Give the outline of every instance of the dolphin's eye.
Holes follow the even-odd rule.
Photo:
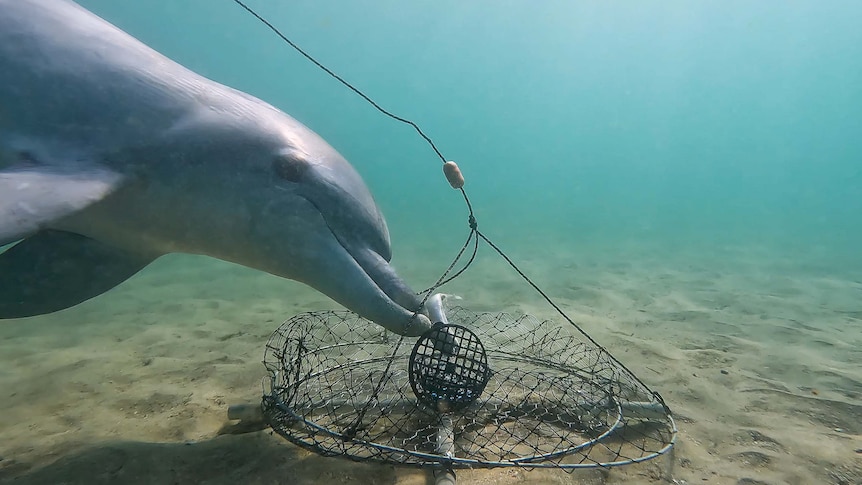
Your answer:
[[[303,174],[308,170],[308,164],[304,160],[297,158],[284,155],[279,155],[274,158],[273,163],[273,169],[277,175],[281,178],[291,182],[299,182],[302,178]]]

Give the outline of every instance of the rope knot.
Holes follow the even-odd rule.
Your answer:
[[[470,214],[468,221],[469,225],[469,226],[473,231],[477,230],[477,222],[473,214]]]

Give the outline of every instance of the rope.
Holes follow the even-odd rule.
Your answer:
[[[469,216],[468,221],[470,232],[465,243],[444,273],[439,277],[435,284],[419,293],[424,295],[421,304],[413,313],[412,319],[408,326],[415,322],[418,314],[434,291],[462,274],[474,262],[478,249],[479,237],[492,248],[533,288],[568,322],[592,343],[604,351],[609,358],[627,372],[637,382],[645,388],[649,389],[636,375],[582,329],[497,246],[489,238],[479,231],[471,203],[465,189],[461,186],[460,191],[468,208]],[[381,113],[395,120],[412,126],[416,131],[430,146],[441,161],[446,164],[446,159],[430,137],[426,135],[416,123],[408,119],[398,116],[383,108],[368,96],[318,61],[285,36],[281,31],[249,7],[241,0],[232,0],[237,4],[260,21],[304,57],[366,101]],[[474,247],[470,258],[464,266],[451,277],[447,277],[469,246],[471,240],[474,240]],[[364,408],[355,423],[348,428],[355,433],[366,411]],[[652,394],[661,403],[667,413],[671,412],[657,391]],[[377,384],[374,395],[378,394],[381,387],[387,379],[382,379]],[[393,358],[404,339],[401,335],[393,353]],[[391,364],[394,359],[390,359],[383,375],[388,375]]]
[[[318,61],[290,40],[277,28],[254,11],[240,0],[233,0],[240,6],[269,28],[285,42],[318,67],[352,91],[361,97],[379,111],[385,115],[400,122],[407,124],[413,127],[421,137],[425,139],[444,164],[446,160],[431,139],[422,131],[418,125],[410,120],[400,117],[384,109],[369,97]]]

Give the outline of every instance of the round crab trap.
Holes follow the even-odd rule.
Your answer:
[[[289,319],[273,334],[266,347],[264,363],[268,371],[263,398],[263,413],[273,430],[295,444],[322,455],[418,467],[469,468],[515,467],[571,469],[615,466],[648,460],[672,449],[677,429],[665,402],[601,348],[571,326],[526,315],[475,313],[459,306],[442,306],[440,294],[433,297],[437,310],[431,312],[437,324],[413,343],[348,311],[307,312]]]

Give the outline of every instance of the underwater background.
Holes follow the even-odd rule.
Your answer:
[[[251,3],[295,42],[390,111],[417,122],[447,156],[459,163],[469,180],[468,189],[486,232],[509,245],[519,245],[527,233],[565,239],[568,245],[634,242],[686,248],[719,244],[756,245],[838,268],[862,267],[862,140],[862,6],[854,2],[659,2],[383,1],[345,2],[332,0]],[[434,153],[411,128],[385,117],[291,49],[264,26],[229,1],[129,2],[86,0],[81,3],[188,68],[273,103],[318,132],[356,166],[367,181],[389,222],[396,257],[407,247],[429,237],[454,246],[466,224],[462,200],[443,183]],[[438,231],[418,230],[417,220],[439,227]]]
[[[692,483],[862,483],[862,115],[862,3],[849,1],[679,1],[643,2],[391,0],[248,0],[248,4],[314,57],[395,114],[415,121],[464,172],[479,227],[592,335],[660,393],[681,417],[678,476]],[[142,417],[98,432],[79,424],[88,413],[75,414],[79,433],[71,438],[30,437],[27,423],[61,410],[28,406],[43,397],[36,382],[27,394],[6,396],[7,442],[0,471],[22,482],[51,483],[60,469],[72,483],[110,483],[119,476],[91,468],[113,456],[81,450],[107,439],[175,443],[212,436],[226,403],[259,398],[260,359],[267,336],[291,313],[334,306],[332,302],[300,285],[199,256],[169,256],[119,288],[66,313],[67,324],[51,315],[1,329],[9,349],[5,388],[16,388],[54,371],[36,366],[42,355],[89,344],[102,347],[129,339],[128,352],[118,343],[116,360],[91,363],[121,370],[125,364],[162,345],[160,338],[201,339],[171,354],[164,366],[144,364],[153,389],[168,381],[178,396],[209,389],[209,395],[154,404],[148,416],[171,413],[172,424],[150,428]],[[416,291],[426,288],[445,270],[469,232],[465,202],[443,179],[440,160],[414,130],[385,116],[302,57],[231,0],[78,1],[83,5],[168,57],[203,75],[266,100],[309,126],[343,154],[364,177],[388,222],[396,267]],[[178,454],[192,464],[233,456],[233,467],[204,477],[211,483],[276,483],[261,456],[282,457],[285,448],[240,441],[201,447],[191,455],[173,449],[148,465],[126,462],[126,482],[191,481],[198,469],[183,475],[147,475]],[[475,266],[447,288],[480,310],[550,313],[532,290],[484,245]],[[320,459],[304,466],[276,465],[296,473],[291,483],[425,483],[406,472]],[[229,344],[231,331],[247,332],[214,373],[196,371],[190,354],[206,355]],[[493,475],[499,483],[579,483],[584,477],[545,478],[520,471],[521,475]],[[661,477],[635,471],[612,476],[607,483],[661,483]],[[212,329],[182,327],[209,311],[219,323]],[[117,417],[153,394],[127,395]],[[21,343],[57,329],[47,348]],[[152,324],[163,334],[135,341]],[[88,383],[96,397],[114,392]],[[103,401],[81,395],[85,409]],[[120,446],[129,457],[142,450]],[[463,479],[487,480],[478,472]]]

